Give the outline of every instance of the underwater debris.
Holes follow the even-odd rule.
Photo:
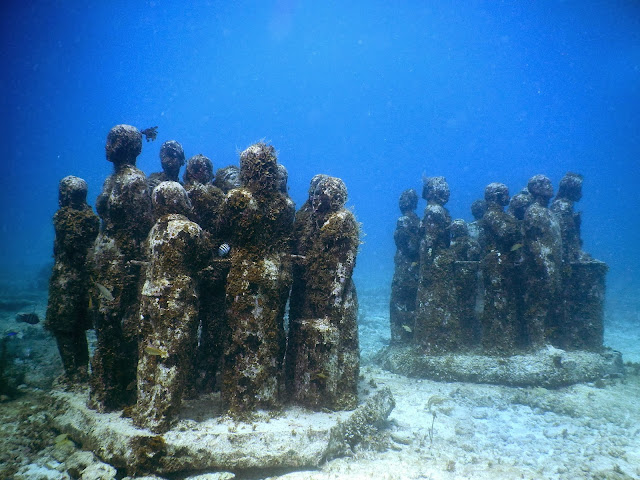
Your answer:
[[[142,129],[140,133],[144,135],[147,142],[151,141],[155,141],[157,137],[157,132],[158,126],[153,126],[155,127],[150,127],[143,130]]]
[[[16,321],[26,323],[31,325],[35,325],[39,323],[40,321],[39,316],[35,313],[20,313],[16,315]]]

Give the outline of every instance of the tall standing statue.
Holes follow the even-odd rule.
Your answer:
[[[213,185],[213,165],[210,159],[203,155],[199,154],[188,160],[184,177],[184,184],[193,208],[192,217],[205,232],[209,250],[214,253],[209,260],[209,265],[200,272],[199,279],[200,303],[199,301],[200,336],[194,371],[195,388],[202,392],[211,392],[215,385],[216,377],[222,355],[223,346],[227,334],[225,296],[226,277],[229,270],[229,262],[227,258],[230,248],[226,241],[229,232],[222,220],[222,210],[224,206],[225,196],[221,189]]]
[[[243,151],[240,157],[240,170],[242,187],[231,190],[227,195],[224,211],[224,219],[230,227],[229,241],[231,265],[227,280],[226,290],[229,337],[224,353],[221,390],[223,400],[231,411],[250,410],[258,406],[273,407],[280,405],[281,370],[285,347],[284,314],[291,281],[291,233],[295,212],[294,203],[281,189],[277,158],[273,146],[258,142]]]
[[[156,172],[149,174],[148,180],[150,194],[155,187],[164,181],[179,181],[179,173],[180,169],[185,163],[185,156],[183,148],[181,144],[174,140],[170,140],[163,143],[160,149],[159,155],[161,160],[162,172]]]
[[[146,243],[148,263],[146,269],[141,298],[137,376],[137,402],[133,412],[133,420],[137,426],[149,428],[155,433],[162,433],[168,430],[176,418],[190,375],[197,346],[198,314],[198,283],[196,279],[197,272],[201,269],[209,252],[203,243],[202,228],[187,218],[191,213],[191,204],[183,187],[178,182],[161,182],[154,190],[152,195],[155,223],[150,232]]]
[[[93,291],[96,325],[97,345],[91,364],[92,370],[90,381],[90,406],[101,411],[116,409],[135,403],[136,391],[137,339],[139,312],[139,283],[141,266],[145,259],[142,246],[151,227],[151,200],[144,173],[134,166],[142,147],[142,134],[133,126],[117,125],[108,133],[106,145],[106,159],[114,164],[114,173],[107,178],[96,202],[96,208],[101,220],[101,231],[96,239],[90,259],[94,273]]]
[[[501,183],[491,183],[485,189],[485,200],[488,208],[481,222],[484,242],[484,250],[481,269],[482,269],[484,290],[484,302],[482,318],[482,343],[484,350],[491,353],[506,354],[512,353],[522,343],[519,313],[520,280],[519,275],[520,269],[514,260],[521,246],[521,237],[517,222],[514,217],[504,212],[504,207],[509,204],[509,194],[508,187]]]
[[[582,187],[583,179],[582,175],[569,172],[560,181],[558,192],[550,207],[550,209],[555,215],[559,223],[562,239],[562,253],[563,262],[567,263],[582,260],[587,256],[582,250],[582,244],[580,232],[581,222],[581,216],[580,212],[575,212],[574,208],[574,204],[582,198]]]
[[[394,235],[396,247],[396,253],[394,258],[395,268],[391,289],[390,312],[391,344],[407,344],[412,342],[415,319],[416,298],[419,278],[420,244],[420,220],[415,212],[418,201],[418,194],[412,189],[403,191],[398,202],[402,215],[398,218]]]
[[[549,343],[555,344],[560,333],[559,313],[561,292],[562,242],[560,225],[555,214],[549,210],[548,205],[553,195],[553,189],[550,179],[543,175],[535,175],[529,180],[527,188],[534,201],[527,209],[523,220],[525,271],[525,312],[524,317],[529,343],[534,348]]]
[[[562,305],[560,309],[560,333],[559,346],[566,349],[577,349],[598,350],[602,348],[604,329],[603,319],[604,315],[605,278],[608,268],[605,263],[594,259],[582,249],[582,241],[580,233],[581,221],[581,214],[574,211],[574,204],[582,198],[583,175],[569,172],[561,179],[557,195],[549,208],[556,216],[559,222],[562,239]]]
[[[45,325],[54,335],[62,361],[66,379],[73,383],[86,381],[89,358],[86,330],[91,328],[88,307],[89,300],[88,289],[90,273],[86,263],[88,251],[92,247],[99,230],[99,218],[86,202],[88,187],[83,179],[73,176],[67,176],[59,182],[59,209],[54,216],[53,223],[55,232],[54,251],[54,265],[49,287],[49,297]]]
[[[347,189],[341,179],[323,175],[314,177],[311,184],[309,199],[296,217],[295,228],[296,235],[295,242],[298,265],[295,271],[289,319],[289,337],[286,360],[286,374],[289,394],[293,401],[312,408],[351,409],[357,406],[357,381],[359,373],[359,348],[357,318],[358,302],[352,276],[359,244],[359,227],[353,213],[344,207],[347,197]]]
[[[448,201],[450,194],[449,187],[444,177],[429,177],[424,180],[423,197],[427,201],[422,226],[423,236],[420,247],[420,281],[417,294],[416,317],[414,332],[414,341],[428,353],[438,353],[456,350],[461,344],[460,330],[457,318],[453,312],[455,298],[453,294],[453,266],[454,258],[449,249],[450,243],[450,230],[451,218],[448,211],[444,206]]]

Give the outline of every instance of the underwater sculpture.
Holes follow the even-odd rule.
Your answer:
[[[212,183],[213,164],[200,154],[188,161],[183,183],[163,181],[149,195],[147,179],[134,165],[141,148],[141,135],[135,128],[119,124],[108,133],[106,152],[116,171],[106,180],[96,206],[103,224],[91,251],[92,277],[86,282],[91,290],[97,338],[89,388],[58,389],[53,393],[61,403],[55,427],[129,474],[229,469],[317,466],[321,461],[346,454],[374,430],[395,405],[388,387],[358,398],[359,365],[358,304],[352,276],[359,244],[359,226],[353,213],[345,207],[348,191],[341,179],[319,174],[312,179],[309,199],[301,209],[294,228],[295,206],[287,194],[287,170],[278,163],[274,147],[263,143],[254,144],[240,154],[240,184],[229,167],[226,185],[232,187],[226,195]],[[285,330],[285,310],[294,277],[289,330]],[[268,425],[273,413],[258,410],[278,408],[278,426]],[[252,430],[236,432],[238,423],[251,419]],[[315,410],[280,409],[292,402]],[[121,415],[103,416],[103,412],[121,410]],[[216,422],[204,421],[219,413]]]
[[[86,202],[88,187],[83,179],[73,176],[66,176],[59,182],[59,209],[53,217],[53,222],[55,233],[53,270],[49,285],[49,295],[45,326],[55,337],[67,380],[74,382],[86,381],[88,372],[89,352],[85,331],[92,327],[88,308],[90,272],[86,265],[87,255],[98,234],[99,228],[99,218]]]
[[[200,336],[194,368],[194,387],[201,392],[211,392],[215,385],[216,375],[222,355],[223,343],[227,335],[225,296],[226,279],[229,269],[229,261],[220,259],[218,255],[209,255],[208,265],[200,271],[198,278],[199,284],[198,290],[201,292],[198,312],[200,325]],[[222,212],[225,200],[225,193],[213,184],[213,165],[210,159],[203,155],[198,154],[188,160],[183,180],[184,185],[192,205],[192,219],[206,232],[207,250],[213,252],[218,252],[229,234],[228,229],[222,222]]]
[[[602,346],[604,333],[603,318],[603,310],[605,290],[605,276],[608,268],[605,263],[593,259],[582,250],[582,242],[580,234],[581,214],[574,211],[574,204],[581,199],[583,178],[580,174],[569,172],[561,179],[558,192],[549,209],[558,217],[562,239],[562,308],[560,314],[562,348],[596,350]]]
[[[428,202],[421,228],[424,236],[422,240],[413,338],[399,335],[394,316],[396,278],[392,285],[391,346],[415,345],[429,355],[472,352],[481,354],[506,356],[535,351],[547,345],[569,350],[601,351],[603,346],[603,307],[607,266],[583,252],[580,236],[580,214],[574,211],[574,205],[582,196],[582,175],[568,172],[562,180],[560,190],[549,209],[548,205],[553,193],[551,182],[545,175],[536,175],[529,180],[528,186],[510,199],[507,185],[492,182],[485,188],[485,200],[474,202],[472,210],[475,220],[472,229],[461,220],[450,221],[444,205],[450,195],[442,177],[425,178],[423,196]]]
[[[213,181],[214,186],[220,188],[225,194],[234,188],[238,188],[241,186],[240,175],[240,169],[235,165],[232,165],[220,168],[216,172]]]
[[[515,218],[520,221],[524,220],[525,213],[528,208],[533,202],[533,198],[526,187],[518,193],[512,196],[509,202],[507,212]]]
[[[289,314],[289,332],[285,369],[288,395],[292,401],[315,409],[328,408],[336,410],[356,408],[357,404],[357,381],[359,373],[359,350],[357,316],[358,305],[355,287],[352,278],[359,242],[359,227],[352,212],[344,207],[347,199],[347,189],[341,179],[324,175],[317,175],[312,179],[308,200],[296,215],[294,226],[294,252],[296,256]]]
[[[291,280],[291,268],[290,243],[295,210],[294,202],[280,189],[277,158],[273,146],[258,142],[243,151],[240,158],[241,187],[231,190],[227,195],[223,216],[230,229],[229,242],[232,246],[230,253],[231,266],[227,277],[226,296],[229,336],[224,353],[221,390],[223,401],[233,411],[251,410],[259,406],[274,407],[280,405],[281,370],[285,346],[285,335],[283,321]]]
[[[548,205],[553,195],[553,189],[550,179],[543,175],[535,175],[528,181],[527,188],[533,199],[533,203],[527,208],[523,222],[524,290],[524,312],[523,316],[528,344],[534,347],[538,347],[548,343],[556,344],[560,331],[559,314],[561,290],[562,242],[560,227],[557,217],[549,210]]]
[[[568,172],[560,181],[558,192],[550,207],[550,211],[554,213],[559,223],[561,232],[562,242],[562,259],[564,263],[580,261],[588,256],[582,251],[582,242],[580,236],[581,214],[574,211],[574,203],[579,201],[582,196],[582,189],[583,177],[579,174]]]
[[[461,343],[459,320],[452,309],[455,301],[453,293],[453,264],[455,260],[450,249],[450,231],[451,217],[444,205],[448,202],[450,194],[449,187],[444,177],[431,177],[423,179],[423,197],[427,202],[422,223],[423,236],[420,246],[420,280],[417,293],[414,335],[414,341],[428,352],[433,353],[455,350]]]
[[[480,221],[484,216],[487,210],[487,205],[485,199],[479,199],[474,201],[471,205],[470,210],[475,221],[468,223],[468,230],[470,237],[474,239],[478,244],[478,245],[481,250],[484,248],[483,244],[483,240],[481,237],[481,232]]]
[[[509,204],[509,194],[508,187],[501,183],[491,183],[485,189],[485,200],[487,204],[487,210],[481,222],[484,247],[481,269],[483,277],[484,293],[484,307],[482,315],[482,344],[485,351],[503,354],[513,353],[516,349],[520,332],[518,301],[521,293],[519,289],[519,266],[513,261],[515,256],[519,254],[514,246],[522,241],[516,218],[504,212],[504,208]]]
[[[92,293],[97,341],[95,353],[91,361],[90,394],[90,405],[101,411],[116,409],[136,402],[137,339],[139,316],[139,285],[141,265],[144,261],[143,244],[151,227],[151,198],[147,188],[147,180],[143,172],[135,167],[136,159],[142,148],[142,135],[134,126],[118,125],[110,129],[105,147],[107,160],[114,164],[114,173],[107,178],[96,202],[96,209],[101,220],[101,229],[89,258],[93,270],[94,288]]]
[[[159,155],[161,160],[162,172],[155,172],[150,174],[147,178],[149,189],[150,194],[155,187],[164,181],[172,181],[179,182],[179,173],[180,169],[185,163],[185,156],[183,148],[180,143],[174,140],[170,140],[163,143],[160,149]]]
[[[198,311],[198,283],[195,276],[205,263],[209,250],[205,247],[202,228],[187,217],[191,212],[191,205],[185,189],[178,182],[162,182],[152,192],[153,210],[156,221],[149,234],[146,243],[148,262],[141,294],[137,375],[137,402],[133,411],[133,420],[136,425],[149,428],[155,433],[162,433],[169,429],[179,409],[193,363],[198,341],[197,334],[199,318]]]
[[[398,202],[402,215],[398,218],[394,235],[394,239],[396,246],[396,252],[394,259],[395,268],[391,288],[390,314],[391,336],[391,343],[405,343],[410,342],[413,336],[413,330],[415,321],[414,317],[419,276],[420,230],[420,220],[415,211],[417,207],[418,199],[417,193],[412,189],[403,191]]]

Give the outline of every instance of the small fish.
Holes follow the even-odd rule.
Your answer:
[[[71,447],[75,446],[74,442],[71,440],[67,434],[59,434],[54,440],[54,445],[59,448]]]
[[[321,380],[323,381],[329,378],[327,374],[326,373],[321,371],[321,372],[316,373],[313,377],[312,380]]]
[[[111,292],[103,285],[99,283],[95,282],[95,284],[98,289],[101,296],[105,299],[109,301],[113,301],[115,299],[114,298]]]
[[[218,249],[218,256],[221,257],[226,257],[229,253],[231,248],[229,244],[228,243],[224,243],[220,245]]]
[[[145,347],[145,352],[150,355],[153,356],[159,356],[162,358],[166,358],[169,356],[167,351],[154,347],[150,346],[146,346],[148,347]]]
[[[402,327],[406,332],[410,333],[412,332],[412,328],[406,325],[402,325]]]
[[[151,141],[155,141],[157,137],[157,132],[158,126],[153,126],[155,127],[150,127],[145,129],[139,132],[145,136],[147,142]]]
[[[10,337],[8,338],[14,337],[18,335],[18,333],[14,331],[8,331],[10,332],[6,332],[6,337]]]
[[[517,243],[513,245],[510,250],[512,252],[516,251],[523,247],[523,244],[521,243]]]
[[[41,321],[36,313],[21,313],[16,315],[16,321],[21,322],[27,323],[33,325],[37,324]]]

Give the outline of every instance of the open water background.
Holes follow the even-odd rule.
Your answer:
[[[160,170],[158,153],[163,140],[178,139],[188,157],[201,152],[211,158],[216,168],[237,162],[239,151],[261,138],[273,142],[289,172],[290,194],[298,206],[304,202],[310,178],[320,172],[344,178],[364,234],[356,275],[359,288],[387,296],[393,268],[393,232],[398,214],[397,199],[402,190],[412,187],[420,192],[422,175],[444,175],[451,186],[451,216],[471,220],[469,206],[491,181],[505,182],[515,194],[533,174],[546,173],[556,186],[566,170],[585,174],[584,198],[576,207],[583,212],[584,250],[609,264],[608,319],[640,324],[640,196],[640,6],[634,1],[588,2],[566,1],[514,2],[474,1],[352,1],[348,2],[276,1],[146,1],[80,2],[69,0],[24,2],[9,0],[0,7],[0,103],[0,166],[0,276],[4,284],[31,284],[51,258],[58,181],[69,173],[85,178],[90,186],[89,201],[92,205],[112,167],[103,156],[106,133],[115,124],[126,123],[142,128],[158,125],[158,141],[145,144],[137,165],[148,174]]]

